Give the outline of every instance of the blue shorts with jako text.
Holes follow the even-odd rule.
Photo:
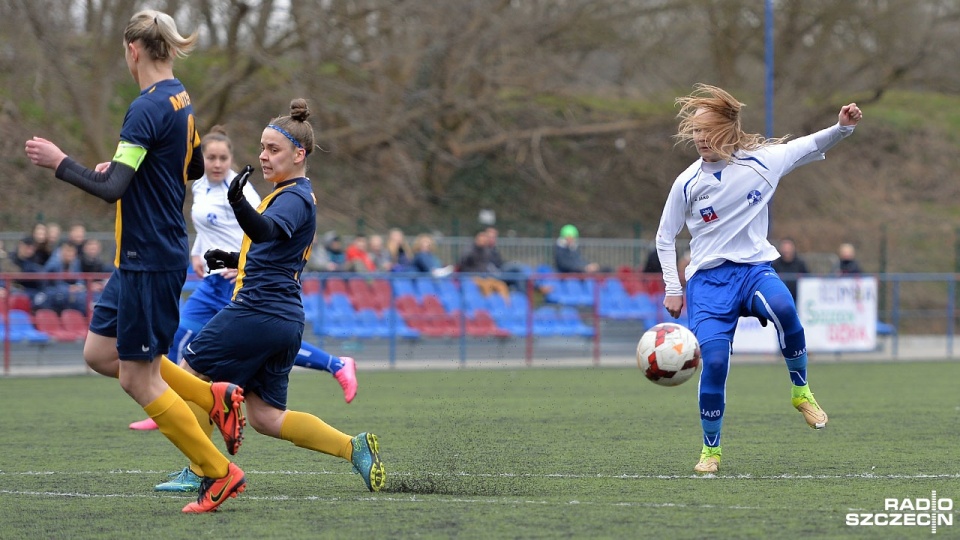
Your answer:
[[[688,314],[690,326],[701,345],[712,340],[723,339],[732,342],[739,319],[743,316],[757,316],[752,311],[753,298],[761,283],[768,279],[781,280],[769,263],[750,264],[726,262],[717,267],[697,271],[687,285]]]

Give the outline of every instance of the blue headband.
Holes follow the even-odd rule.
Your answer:
[[[276,130],[279,132],[292,142],[297,148],[304,149],[301,143],[296,139],[288,132],[281,127],[277,125],[273,124],[268,124],[267,128],[271,128]]]

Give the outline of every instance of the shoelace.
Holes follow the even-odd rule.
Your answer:
[[[201,482],[198,492],[198,501],[203,500],[205,494],[210,488],[213,484],[215,480],[210,478],[204,478]]]

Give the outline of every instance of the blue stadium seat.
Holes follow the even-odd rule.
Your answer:
[[[31,316],[28,312],[17,309],[8,310],[10,332],[9,336],[11,341],[25,341],[36,344],[43,344],[48,343],[51,339],[49,335],[36,329],[32,323]]]
[[[414,289],[416,290],[418,299],[428,294],[440,297],[441,296],[438,284],[436,279],[431,277],[418,277],[413,280]]]
[[[388,331],[388,337],[390,332],[396,331],[397,337],[407,339],[415,339],[420,337],[420,332],[408,326],[401,315],[397,312],[396,308],[387,308],[381,316]]]
[[[576,308],[569,306],[564,306],[558,309],[558,325],[564,335],[570,335],[586,337],[593,337],[595,332],[593,328],[585,324],[582,320]]]
[[[412,278],[395,277],[392,280],[393,293],[395,298],[405,295],[410,295],[419,299],[420,297],[413,284]]]
[[[542,336],[553,336],[560,335],[559,321],[556,309],[552,306],[541,306],[535,309],[533,317],[533,330],[535,335]]]

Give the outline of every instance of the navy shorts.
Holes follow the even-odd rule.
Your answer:
[[[717,267],[697,271],[689,282],[687,287],[688,315],[691,328],[701,345],[712,340],[723,339],[732,342],[740,316],[756,316],[751,307],[754,295],[765,279],[780,279],[769,263],[749,264],[727,262]]]
[[[241,386],[245,392],[253,392],[270,405],[282,410],[286,409],[289,374],[301,345],[304,326],[303,321],[291,321],[231,303],[213,317],[194,339],[184,348],[183,357],[191,368],[215,381],[229,382]]]
[[[179,324],[179,301],[182,288],[186,278],[186,269],[161,272],[146,272],[122,270],[115,270],[107,282],[100,298],[94,307],[89,331],[99,335],[117,339],[117,349],[120,360],[150,361],[160,355],[168,353]]]

